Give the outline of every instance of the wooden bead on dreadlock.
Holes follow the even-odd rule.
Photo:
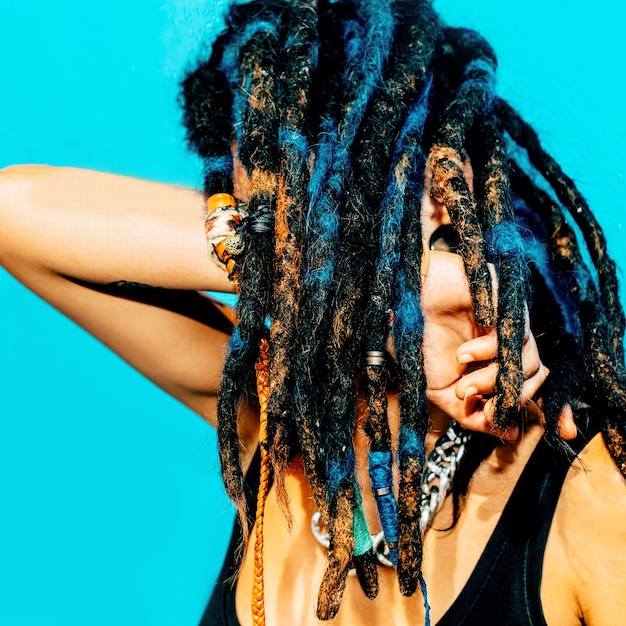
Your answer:
[[[236,202],[234,198],[231,194],[227,193],[217,193],[210,196],[207,200],[207,208],[209,213],[217,209],[236,208]]]

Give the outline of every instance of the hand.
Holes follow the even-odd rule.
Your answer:
[[[426,319],[423,345],[427,383],[427,393],[435,419],[439,410],[472,431],[494,434],[504,440],[516,440],[520,434],[518,425],[513,425],[504,431],[493,429],[492,422],[495,406],[495,383],[499,367],[496,360],[498,344],[495,328],[481,328],[474,320],[468,283],[461,258],[454,254],[433,251],[429,253],[429,265],[422,291],[422,306]],[[550,372],[541,361],[526,310],[525,317],[525,333],[522,355],[524,381],[517,405],[520,410],[525,409],[529,420],[543,421],[543,416],[539,405],[532,401]],[[570,406],[564,409],[559,419],[560,434],[565,438],[572,438],[577,434]],[[494,297],[497,293],[497,281],[492,268]]]

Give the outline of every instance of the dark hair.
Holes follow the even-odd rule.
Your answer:
[[[426,384],[421,346],[424,322],[420,306],[422,243],[420,212],[425,180],[431,181],[427,191],[448,209],[469,280],[475,317],[482,326],[496,325],[499,344],[495,427],[502,428],[518,418],[517,403],[523,380],[521,364],[525,307],[528,303],[542,358],[552,372],[543,392],[548,437],[558,446],[557,417],[565,404],[588,404],[603,410],[605,440],[618,467],[625,473],[624,412],[626,405],[623,356],[624,316],[618,299],[615,266],[607,254],[603,233],[572,181],[542,149],[533,130],[495,92],[496,57],[490,45],[474,31],[443,26],[428,0],[267,0],[232,6],[224,33],[215,41],[211,56],[183,81],[184,118],[190,144],[205,160],[205,193],[230,192],[233,186],[233,145],[250,181],[249,215],[274,218],[270,233],[248,231],[246,251],[239,259],[239,322],[230,341],[218,409],[219,444],[224,482],[245,523],[243,481],[237,430],[237,405],[247,392],[262,336],[270,335],[269,447],[278,495],[285,504],[284,473],[289,459],[300,452],[313,494],[331,537],[328,568],[319,595],[318,616],[330,619],[338,609],[347,572],[354,562],[366,595],[373,597],[378,590],[372,554],[358,537],[363,516],[355,473],[354,435],[357,380],[362,373],[369,411],[364,429],[370,440],[369,468],[374,488],[391,487],[394,452],[400,475],[400,498],[378,497],[379,515],[396,564],[400,588],[405,596],[414,593],[420,581],[419,489],[428,419]],[[386,375],[380,366],[364,363],[365,351],[384,351],[392,311],[401,419],[399,441],[392,441],[386,414]],[[488,263],[494,263],[499,285],[495,317]],[[463,162],[469,156],[475,176],[473,193],[464,177]],[[574,230],[580,230],[585,245],[582,251]]]

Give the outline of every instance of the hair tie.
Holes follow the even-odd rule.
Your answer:
[[[273,215],[270,206],[266,204],[261,204],[256,207],[254,214],[245,216],[245,218],[242,223],[244,231],[260,234],[271,233],[273,230]]]

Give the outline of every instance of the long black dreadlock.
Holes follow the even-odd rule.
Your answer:
[[[424,189],[448,208],[470,285],[475,318],[481,326],[496,326],[499,345],[494,426],[503,429],[518,419],[518,401],[523,381],[521,358],[526,307],[534,324],[541,326],[540,352],[553,373],[543,391],[548,437],[558,446],[558,416],[565,405],[589,404],[604,411],[604,436],[618,468],[626,474],[625,430],[626,386],[623,358],[624,315],[618,299],[614,264],[607,255],[602,231],[574,184],[542,148],[533,130],[495,92],[496,57],[488,43],[473,31],[444,27],[427,0],[259,0],[231,7],[225,32],[215,41],[211,56],[183,81],[184,118],[190,144],[205,160],[205,194],[233,191],[233,149],[247,171],[250,183],[246,250],[239,259],[239,322],[230,341],[218,410],[219,446],[225,487],[245,520],[242,471],[237,436],[237,405],[250,388],[250,376],[262,336],[270,336],[269,446],[279,500],[287,507],[283,478],[288,461],[298,452],[330,536],[328,567],[320,592],[318,614],[324,620],[337,614],[348,569],[354,565],[365,593],[372,599],[378,588],[370,544],[362,531],[364,520],[355,473],[354,437],[357,385],[361,373],[369,410],[364,429],[370,440],[369,469],[383,527],[403,595],[412,595],[420,583],[419,483],[424,463],[424,440],[429,422],[422,348],[424,320],[420,305],[422,257],[421,200]],[[386,388],[388,377],[380,361],[363,358],[384,351],[392,315],[401,424],[398,441],[393,441],[387,419]],[[399,468],[400,499],[393,498],[392,464]],[[490,262],[498,277],[498,302],[492,303]],[[474,170],[474,190],[466,182],[464,163],[469,157]],[[582,231],[587,252],[581,252],[571,221]],[[586,253],[592,261],[591,272],[583,260]]]

